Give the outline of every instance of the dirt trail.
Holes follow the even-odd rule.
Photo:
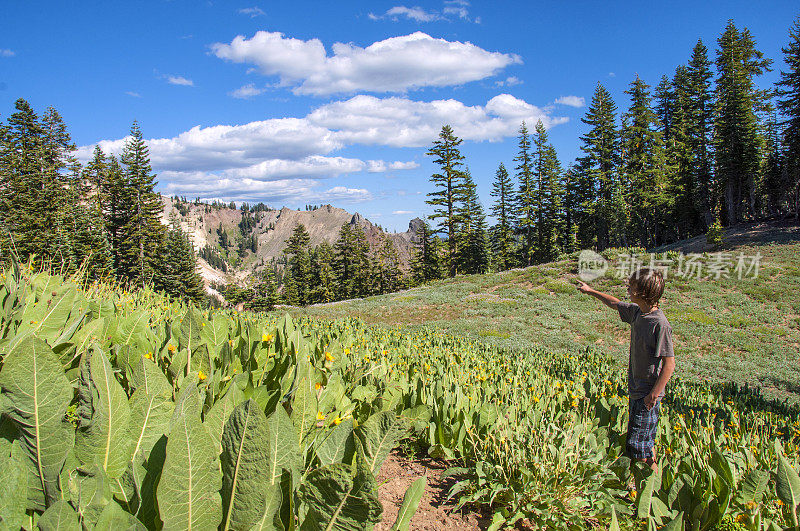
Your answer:
[[[386,531],[390,530],[396,518],[407,488],[420,476],[427,476],[427,486],[419,507],[412,520],[411,530],[445,531],[450,530],[481,530],[487,528],[489,521],[478,514],[467,512],[452,512],[454,501],[445,502],[448,490],[455,481],[451,477],[444,480],[438,479],[447,466],[443,462],[427,458],[410,460],[393,451],[383,464],[378,475],[379,497],[384,509],[382,522],[375,526],[375,531]]]

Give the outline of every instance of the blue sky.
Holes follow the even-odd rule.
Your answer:
[[[62,114],[83,159],[98,142],[108,151],[118,152],[135,118],[149,142],[161,192],[195,198],[263,202],[278,208],[330,203],[361,214],[390,230],[406,230],[409,219],[431,212],[424,203],[434,166],[425,153],[445,122],[465,141],[461,147],[488,212],[491,184],[499,162],[512,167],[520,121],[544,121],[564,167],[579,155],[579,136],[586,131],[581,121],[597,81],[610,89],[621,111],[629,105],[624,91],[637,74],[652,86],[686,60],[699,37],[715,57],[716,40],[729,18],[752,32],[761,51],[774,60],[774,70],[758,82],[772,84],[784,66],[780,49],[788,43],[788,29],[800,10],[798,2],[602,2],[598,1],[488,2],[453,0],[430,2],[279,2],[227,1],[47,2],[6,0],[0,20],[0,120],[8,117],[17,98],[26,98],[39,113],[51,105]]]

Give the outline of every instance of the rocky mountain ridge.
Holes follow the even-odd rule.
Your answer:
[[[271,259],[281,259],[285,244],[298,224],[303,224],[310,235],[310,245],[314,247],[325,241],[333,245],[343,224],[361,227],[372,249],[386,236],[397,249],[402,267],[408,271],[414,243],[418,240],[416,233],[423,221],[417,217],[410,221],[408,230],[400,233],[386,232],[357,212],[352,214],[343,209],[328,204],[315,207],[310,210],[295,210],[285,207],[278,209],[262,208],[258,210],[238,208],[232,208],[228,205],[189,202],[169,197],[162,197],[164,208],[162,212],[162,222],[168,224],[177,221],[183,231],[187,233],[197,252],[207,246],[225,261],[227,272],[218,266],[214,267],[207,259],[198,258],[201,273],[206,283],[242,282],[253,272],[270,263]],[[244,252],[239,252],[239,243],[252,236],[255,240]]]

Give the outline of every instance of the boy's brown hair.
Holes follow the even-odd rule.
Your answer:
[[[631,293],[635,294],[643,299],[652,306],[657,306],[664,290],[665,283],[663,275],[661,271],[657,269],[647,267],[643,267],[631,274],[628,281],[631,288]]]

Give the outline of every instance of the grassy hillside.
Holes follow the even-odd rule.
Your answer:
[[[732,259],[730,278],[692,278],[669,276],[661,306],[673,326],[678,367],[676,372],[689,380],[732,381],[761,387],[767,396],[800,401],[800,372],[796,371],[800,337],[800,228],[772,223],[728,229],[725,245],[721,252]],[[433,325],[455,335],[479,338],[519,350],[538,346],[573,355],[590,346],[610,354],[622,364],[628,360],[628,328],[614,312],[574,288],[577,277],[577,254],[566,260],[495,274],[460,276],[403,292],[294,310],[295,314],[333,318],[354,315],[369,323],[392,325]],[[615,269],[589,284],[623,299],[627,296],[625,285]],[[752,271],[740,280],[733,271],[740,253],[747,257],[762,255],[757,279]],[[669,246],[670,251],[700,252],[708,250],[702,237]],[[701,260],[707,263],[715,258],[710,253]]]

